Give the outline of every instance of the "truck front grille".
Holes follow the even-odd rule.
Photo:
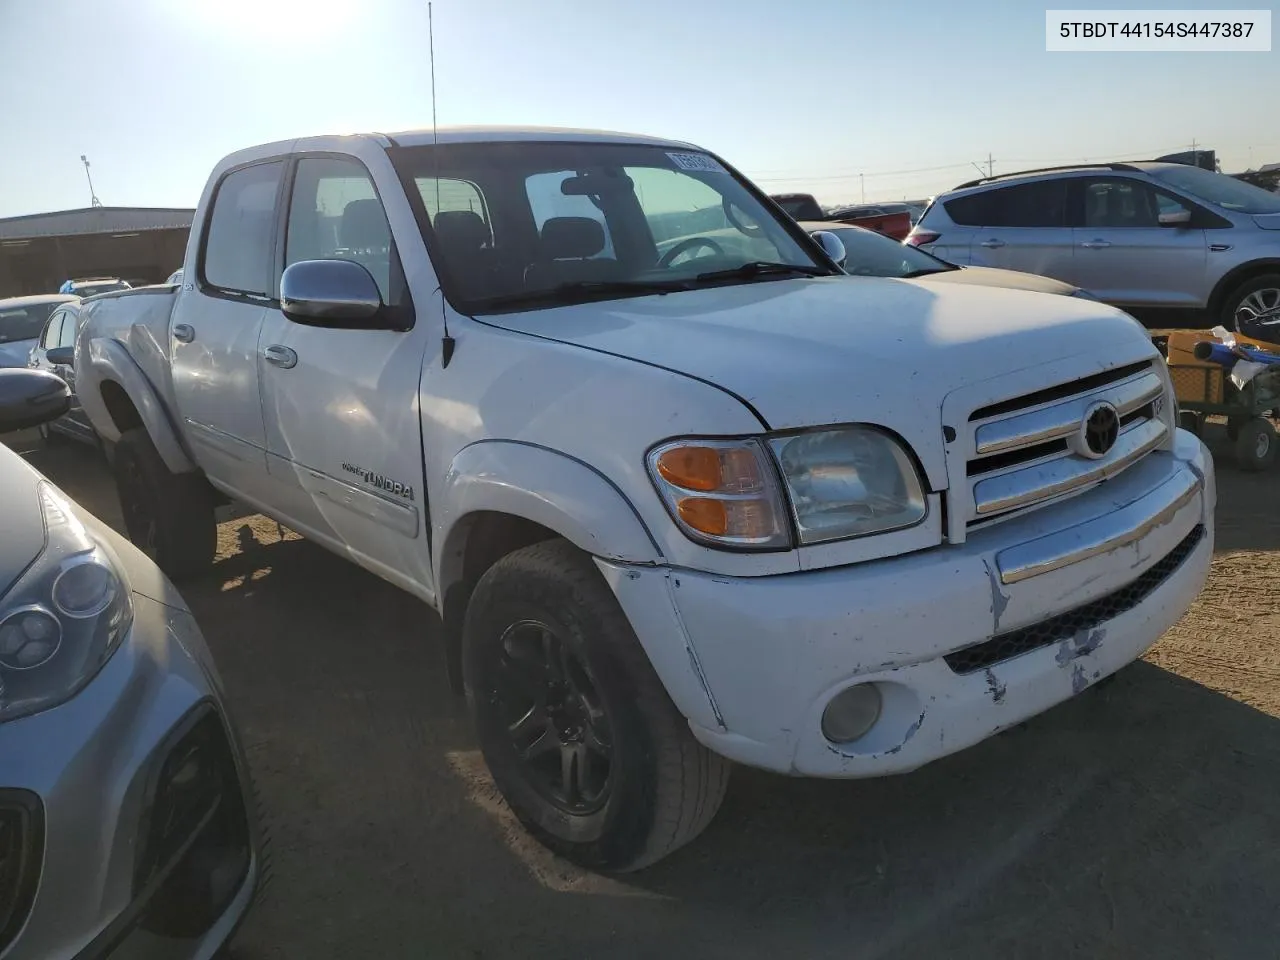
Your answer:
[[[1167,555],[1130,583],[1100,598],[1047,619],[995,637],[945,656],[944,660],[953,672],[962,675],[970,674],[1040,648],[1078,636],[1082,632],[1089,631],[1136,607],[1170,577],[1195,549],[1204,535],[1204,527],[1198,525]]]
[[[967,524],[970,528],[1080,492],[1126,469],[1166,442],[1169,431],[1160,412],[1165,386],[1149,361],[1142,361],[980,408],[969,415],[973,454],[965,466],[968,496]],[[1083,419],[1100,404],[1113,408],[1119,419],[1119,432],[1109,450],[1096,459],[1080,453],[1079,435]]]

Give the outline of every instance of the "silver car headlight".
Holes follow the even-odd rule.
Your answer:
[[[917,470],[902,445],[888,433],[873,426],[854,426],[769,439],[785,480],[799,539],[803,545],[875,534],[912,526],[924,519],[928,508]]]
[[[647,460],[651,476],[676,524],[694,541],[732,549],[781,549],[838,540],[910,527],[923,519],[928,509],[918,472],[904,447],[888,433],[874,426],[852,426],[761,439],[715,440],[692,438],[665,443],[651,451]]]
[[[45,548],[0,601],[0,723],[51,708],[68,700],[96,675],[128,631],[132,621],[130,590],[109,556],[74,514],[69,504],[50,484],[42,481],[37,490],[45,528]]]

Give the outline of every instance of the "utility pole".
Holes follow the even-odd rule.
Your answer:
[[[859,175],[861,198],[861,203],[865,204],[866,200],[865,197],[865,193],[864,174],[860,173]]]
[[[993,160],[992,155],[989,151],[988,158],[988,177],[994,177],[993,166]]]
[[[1199,166],[1198,145],[1197,139],[1193,138],[1190,147],[1193,154],[1193,164],[1198,167]]]
[[[81,155],[80,159],[85,168],[87,181],[90,189],[91,197],[91,207],[101,207],[102,205],[94,190],[90,173],[90,164],[85,155]]]

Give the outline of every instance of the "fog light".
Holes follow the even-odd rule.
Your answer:
[[[822,715],[822,733],[832,743],[848,743],[858,739],[867,733],[879,718],[881,710],[881,695],[875,684],[861,684],[845,689],[832,698]]]

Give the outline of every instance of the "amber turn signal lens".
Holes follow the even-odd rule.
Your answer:
[[[691,497],[680,499],[678,509],[681,520],[694,529],[711,536],[724,536],[728,529],[728,514],[724,502],[712,499]]]
[[[710,447],[694,446],[681,446],[664,451],[657,461],[658,472],[668,482],[685,489],[701,491],[714,491],[720,487],[723,480],[719,450]]]

